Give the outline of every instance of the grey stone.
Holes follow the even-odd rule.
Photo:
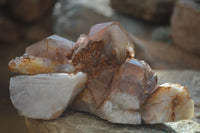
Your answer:
[[[155,28],[159,27],[156,25],[149,24],[141,20],[135,19],[129,16],[124,15],[116,12],[110,7],[110,1],[108,0],[93,0],[95,1],[87,0],[67,0],[69,1],[63,0],[59,0],[56,4],[54,8],[54,15],[53,15],[55,19],[54,28],[54,32],[59,35],[63,36],[69,39],[76,40],[78,36],[82,33],[87,33],[89,30],[91,26],[98,23],[112,21],[117,21],[129,32],[135,35],[142,36],[147,38],[151,38],[151,35]]]
[[[145,125],[131,125],[113,124],[90,114],[81,112],[75,112],[67,110],[59,119],[51,121],[36,120],[32,119],[26,118],[26,123],[30,131],[34,133],[36,132],[41,133],[91,133],[95,132],[100,133],[106,133],[104,132],[111,133],[142,133],[146,132],[151,133],[162,133],[166,132],[175,133],[181,133],[185,132],[192,133],[200,132],[200,124],[194,121],[198,120],[198,122],[199,118],[194,118],[194,120],[184,120],[176,122],[165,123],[161,124]],[[159,70],[155,71],[157,72],[159,78],[158,82],[161,83],[168,82],[179,83],[187,87],[191,93],[191,97],[194,101],[196,106],[196,109],[199,109],[199,105],[198,105],[200,100],[198,99],[199,95],[198,94],[199,90],[200,78],[200,71],[184,70],[180,71],[176,70]],[[200,112],[195,112],[196,115]]]
[[[154,69],[191,69],[200,70],[200,58],[190,53],[186,52],[175,46],[170,44],[156,41],[153,41],[137,37],[132,36],[135,45],[135,49],[136,53],[135,58],[142,60],[144,60]]]
[[[151,39],[156,41],[160,41],[164,42],[169,43],[171,44],[172,42],[170,30],[170,27],[159,27],[154,30],[153,31],[152,36],[151,34]]]
[[[64,36],[69,39],[73,39],[74,41],[78,38],[80,34],[87,33],[91,26],[92,26],[98,23],[111,21],[111,19],[100,13],[96,11],[91,8],[81,4],[75,4],[75,5],[59,7],[60,8],[59,15],[57,13],[56,22],[55,20],[54,30],[56,34]]]
[[[31,133],[146,133],[144,132],[152,133],[167,133],[165,132],[174,133],[178,133],[189,132],[193,133],[199,131],[200,131],[200,124],[191,120],[186,120],[177,122],[160,124],[148,125],[129,125],[113,124],[101,119],[89,114],[77,112],[67,111],[62,117],[57,120],[53,121],[43,121],[30,119],[26,118],[26,123]]]
[[[11,12],[13,16],[22,21],[27,22],[32,22],[39,19],[39,18],[43,17],[51,12],[56,1],[56,0],[24,0],[10,0],[9,3],[9,7]]]
[[[157,0],[150,0],[152,1],[144,0],[111,0],[111,4],[112,8],[119,12],[127,14],[132,16],[135,17],[146,20],[146,21],[155,22],[160,22],[164,23],[168,22],[173,9],[174,4],[175,0],[161,0],[163,1]]]
[[[200,56],[200,33],[200,4],[196,2],[193,1],[195,0],[179,0],[176,4],[171,20],[171,33],[174,43],[179,47],[185,50],[186,51],[196,54],[199,56]]]

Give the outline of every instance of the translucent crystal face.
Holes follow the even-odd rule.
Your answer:
[[[71,56],[73,48],[74,48],[75,43],[59,36],[57,35],[52,35],[43,40],[36,43],[26,48],[25,54],[30,55],[38,57],[45,57],[54,60],[58,60],[62,62],[63,61],[67,59]]]
[[[87,63],[91,63],[90,64],[86,66],[92,66],[103,60],[102,62],[107,62],[117,64],[123,64],[125,61],[127,57],[134,57],[134,46],[132,42],[129,38],[128,34],[122,27],[119,23],[114,22],[110,22],[108,23],[104,23],[93,26],[88,34],[89,35],[83,35],[79,37],[76,44],[72,60],[74,65],[78,66],[83,68]]]
[[[120,67],[119,71],[116,71],[112,83],[111,88],[112,86],[112,91],[114,91],[126,94],[128,97],[128,95],[131,97],[136,97],[134,98],[138,100],[134,100],[130,105],[127,105],[127,108],[131,107],[136,104],[140,105],[139,106],[139,108],[132,108],[133,110],[135,109],[139,109],[142,103],[143,104],[145,101],[147,96],[156,88],[157,84],[157,76],[151,69],[144,61],[139,61],[135,59],[129,59]]]
[[[8,66],[10,71],[12,72],[24,74],[32,74],[49,73],[56,72],[70,72],[75,71],[75,69],[71,63],[70,59],[71,57],[72,51],[74,47],[75,43],[59,36],[57,35],[52,35],[43,40],[36,43],[26,48],[25,54],[10,61]]]

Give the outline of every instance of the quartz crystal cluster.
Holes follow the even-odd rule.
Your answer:
[[[90,30],[88,34],[82,34],[75,43],[56,35],[51,36],[26,48],[25,54],[10,61],[8,65],[10,71],[19,74],[10,78],[10,95],[13,104],[20,114],[30,118],[51,120],[58,118],[64,111],[67,108],[91,113],[99,117],[114,123],[133,124],[138,124],[147,123],[149,124],[176,121],[184,119],[189,119],[193,117],[194,108],[194,104],[190,97],[188,89],[178,84],[168,83],[157,85],[157,76],[145,61],[139,61],[133,57],[135,54],[133,41],[130,39],[129,35],[118,22],[108,22],[94,25]]]

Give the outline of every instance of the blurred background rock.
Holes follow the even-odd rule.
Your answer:
[[[7,68],[8,61],[23,54],[25,47],[46,37],[52,34],[57,34],[71,40],[75,41],[81,33],[87,33],[91,26],[97,23],[112,21],[119,21],[123,26],[131,35],[135,42],[136,54],[136,58],[143,59],[152,66],[153,69],[191,69],[200,70],[200,1],[198,0],[146,0],[0,0],[0,53],[1,57],[0,70],[1,75],[0,80],[0,103],[1,107],[0,118],[2,120],[8,119],[7,123],[0,122],[0,126],[4,125],[2,129],[6,131],[10,130],[9,126],[5,126],[11,124],[16,125],[11,129],[14,131],[27,132],[27,129],[24,127],[22,118],[17,115],[10,103],[9,98],[8,84],[10,75]],[[11,120],[11,118],[15,118],[15,120]]]

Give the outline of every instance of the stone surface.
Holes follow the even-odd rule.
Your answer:
[[[200,59],[199,57],[187,52],[182,51],[181,49],[173,45],[168,44],[166,43],[153,41],[141,38],[139,38],[132,36],[135,45],[135,49],[136,53],[135,58],[142,60],[144,60],[154,69],[193,69],[200,70]]]
[[[12,13],[16,18],[22,21],[27,22],[32,22],[39,19],[40,18],[46,15],[51,12],[56,1],[57,0],[41,0],[43,1],[37,0],[12,0],[9,2],[9,6]]]
[[[57,120],[53,121],[43,121],[30,119],[26,118],[26,123],[31,133],[142,133],[146,132],[151,133],[167,133],[165,132],[174,133],[178,133],[189,132],[194,133],[200,131],[200,124],[196,122],[189,120],[176,122],[174,123],[157,124],[151,125],[129,125],[113,124],[108,122],[89,114],[76,112],[67,111],[64,115]]]
[[[102,133],[106,132],[111,133],[125,132],[132,133],[136,132],[141,133],[145,132],[154,133],[175,132],[179,133],[186,132],[200,132],[200,124],[196,122],[194,122],[200,120],[198,113],[199,115],[199,111],[194,113],[196,114],[194,119],[196,121],[191,120],[186,120],[175,122],[161,124],[147,125],[131,125],[113,124],[101,119],[87,113],[75,112],[70,111],[66,111],[59,119],[51,121],[46,121],[30,119],[26,118],[26,122],[29,129],[32,133],[38,132],[47,133],[47,132],[51,133],[58,133],[60,132],[65,133],[69,132],[74,133],[82,132],[83,133],[90,133],[95,132]],[[187,87],[196,106],[196,111],[200,108],[199,103],[200,103],[199,99],[200,71],[184,70],[157,70],[156,73],[158,74],[159,80],[158,79],[159,84],[161,84],[167,82],[179,83]]]
[[[120,12],[123,13],[139,18],[143,19],[147,21],[156,22],[161,22],[165,23],[169,21],[170,16],[173,9],[173,7],[175,0],[161,0],[163,1],[157,0],[146,1],[136,0],[111,0],[111,5],[115,10]]]
[[[196,54],[199,56],[200,56],[200,28],[199,23],[200,25],[200,4],[198,3],[193,0],[179,0],[176,4],[171,20],[171,33],[174,43],[179,47],[185,50],[186,51]]]

